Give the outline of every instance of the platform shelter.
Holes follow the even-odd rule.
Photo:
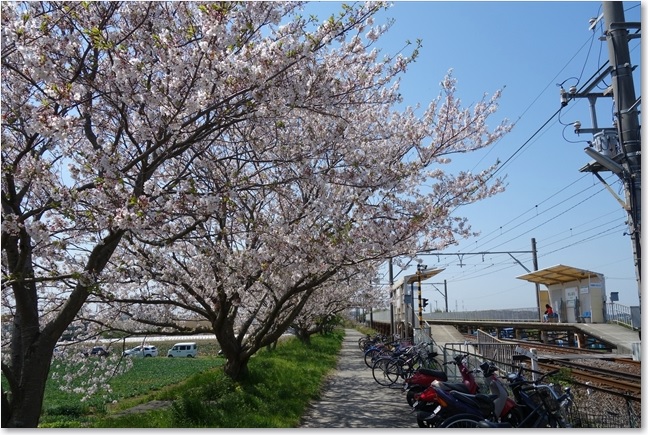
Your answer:
[[[599,273],[564,265],[558,265],[516,277],[534,283],[546,285],[549,296],[549,303],[559,316],[559,323],[605,323],[606,298],[605,279],[603,275]]]
[[[415,312],[415,309],[418,301],[417,297],[421,291],[419,283],[435,276],[446,269],[426,269],[418,273],[405,276],[391,286],[393,316],[395,332],[405,338],[413,337],[413,330],[420,327],[418,317]]]

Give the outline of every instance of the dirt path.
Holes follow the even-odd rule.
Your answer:
[[[404,392],[401,388],[389,388],[379,385],[373,378],[371,370],[365,365],[362,353],[358,346],[358,340],[362,336],[358,331],[351,329],[346,329],[341,351],[339,356],[337,368],[328,379],[320,400],[311,404],[302,418],[301,428],[418,428],[415,415],[411,413],[411,409],[407,404]]]
[[[117,413],[111,415],[110,417],[119,417],[136,413],[147,412],[158,409],[163,409],[171,406],[172,401],[164,401],[157,400],[145,403],[144,403],[121,411]]]

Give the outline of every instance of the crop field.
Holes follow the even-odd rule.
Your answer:
[[[159,357],[122,357],[122,351],[141,343],[114,342],[108,346],[109,357],[88,356],[83,366],[72,366],[72,360],[56,357],[51,367],[39,424],[40,428],[293,428],[298,426],[300,419],[311,400],[318,397],[326,375],[335,368],[343,337],[342,330],[324,335],[315,335],[307,345],[292,337],[280,341],[278,346],[265,348],[256,353],[249,362],[249,375],[238,381],[230,380],[222,370],[226,358],[218,356],[219,347],[215,341],[196,340],[199,350],[197,358],[167,358],[166,351],[176,343],[190,340],[174,338],[168,342],[154,341],[149,343],[159,348]],[[111,386],[101,385],[86,401],[80,392],[64,392],[59,388],[62,382],[73,389],[85,383],[94,382],[97,378],[85,370],[89,367],[110,367],[111,378],[106,382]],[[62,352],[82,352],[88,349],[87,343],[84,348],[68,346]],[[76,374],[76,379],[62,380],[64,375]],[[132,366],[129,371],[118,370],[125,365]],[[3,376],[3,389],[8,386]]]
[[[82,401],[82,394],[61,391],[59,378],[56,374],[64,374],[54,369],[54,365],[46,388],[41,425],[47,425],[48,421],[59,421],[63,419],[82,420],[84,415],[104,411],[109,407],[116,409],[131,406],[138,403],[136,398],[149,398],[152,393],[161,392],[164,388],[181,382],[194,375],[219,367],[224,363],[224,359],[217,356],[219,347],[214,341],[198,341],[199,352],[197,358],[166,358],[166,351],[182,339],[174,341],[149,343],[156,346],[159,351],[159,357],[132,358],[133,368],[124,373],[117,375],[109,381],[112,391],[100,391],[87,401]],[[122,353],[122,346],[109,346],[110,353],[118,355]],[[137,344],[127,343],[126,349],[133,347]]]

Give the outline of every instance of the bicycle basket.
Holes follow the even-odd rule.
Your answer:
[[[546,385],[539,385],[533,389],[528,391],[529,397],[532,401],[535,407],[540,406],[544,407],[547,411],[552,412],[557,412],[560,408],[560,403],[557,398],[550,386]]]

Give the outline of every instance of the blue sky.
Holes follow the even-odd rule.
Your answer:
[[[592,136],[588,134],[575,135],[571,124],[578,119],[584,128],[592,127],[587,100],[573,101],[551,120],[560,105],[559,82],[566,88],[584,85],[608,59],[607,42],[598,40],[602,33],[600,25],[593,31],[589,29],[589,20],[602,14],[602,2],[481,2],[397,2],[380,16],[397,20],[380,45],[388,54],[399,50],[407,40],[423,39],[423,47],[416,62],[402,78],[401,90],[407,106],[423,105],[439,94],[439,82],[450,68],[458,81],[459,95],[465,105],[480,100],[483,95],[504,88],[498,116],[516,123],[514,130],[497,144],[486,150],[455,158],[451,168],[479,171],[499,159],[507,162],[500,174],[506,175],[507,191],[497,196],[457,210],[458,215],[468,217],[474,230],[482,235],[447,249],[446,254],[463,253],[467,255],[422,256],[425,264],[446,269],[429,281],[437,283],[447,282],[449,310],[466,310],[533,307],[536,303],[534,284],[515,277],[528,273],[508,254],[468,255],[475,252],[531,251],[531,238],[536,238],[539,269],[562,264],[602,273],[605,277],[607,294],[618,291],[619,303],[631,306],[639,303],[632,247],[626,224],[627,215],[616,200],[591,173],[583,173],[578,170],[592,160],[583,151]],[[599,127],[612,127],[612,105],[600,100],[596,108]],[[623,2],[626,21],[641,21],[641,2]],[[423,286],[423,297],[430,299],[432,308],[444,306],[443,297],[430,286]],[[603,176],[621,197],[626,198],[619,177],[604,171]],[[629,42],[632,65],[640,65],[641,48],[640,39]],[[337,10],[338,1],[311,5],[322,20],[326,11]],[[512,254],[529,269],[533,269],[531,253]],[[636,96],[640,96],[640,67],[634,73]],[[399,277],[416,272],[411,268],[400,273]]]

